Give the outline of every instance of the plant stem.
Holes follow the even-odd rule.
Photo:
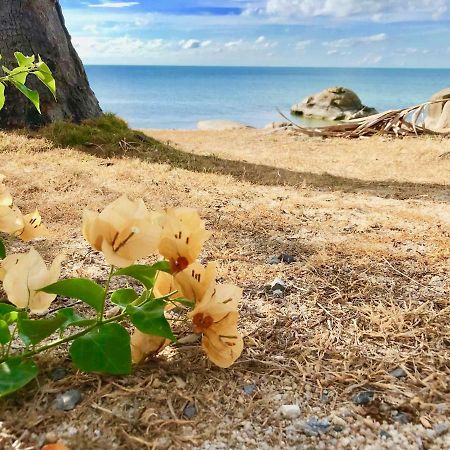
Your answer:
[[[104,318],[105,307],[106,301],[108,294],[110,285],[114,270],[114,266],[111,266],[108,278],[105,287],[105,291],[103,300],[101,310],[98,317],[98,322],[103,322]]]

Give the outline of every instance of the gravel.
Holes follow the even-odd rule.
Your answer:
[[[65,393],[58,395],[55,401],[54,406],[55,410],[68,411],[73,410],[76,406],[76,405],[80,403],[82,399],[81,391],[74,389],[65,392]]]

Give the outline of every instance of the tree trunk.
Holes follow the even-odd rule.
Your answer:
[[[19,51],[26,55],[40,55],[52,71],[56,80],[57,92],[57,103],[43,85],[29,77],[28,85],[40,92],[42,116],[37,112],[29,101],[11,87],[7,87],[7,99],[5,107],[0,113],[0,128],[22,127],[27,126],[36,127],[53,121],[64,120],[78,122],[82,120],[99,116],[102,112],[95,96],[89,85],[86,74],[81,61],[72,45],[70,36],[66,28],[59,0],[0,0],[0,53],[3,57],[2,64],[10,68],[14,65],[14,52]]]

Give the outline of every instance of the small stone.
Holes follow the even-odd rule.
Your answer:
[[[56,399],[54,404],[54,408],[58,410],[67,411],[73,410],[77,404],[81,402],[82,396],[80,391],[74,389],[65,392],[65,393],[58,395]]]
[[[279,258],[280,261],[284,263],[289,264],[296,262],[296,258],[294,256],[287,254],[281,254]]]
[[[299,406],[297,405],[283,405],[279,408],[279,412],[282,417],[289,419],[293,419],[299,417],[301,412]]]
[[[330,423],[328,419],[319,419],[315,416],[314,416],[307,419],[303,424],[303,432],[308,436],[317,436],[326,433],[330,427]]]
[[[433,429],[435,437],[437,437],[442,436],[442,435],[447,433],[450,429],[450,423],[448,422],[442,422],[437,424],[436,424]]]
[[[381,438],[385,440],[392,439],[392,435],[388,432],[384,430],[381,430],[380,433],[379,432]]]
[[[404,425],[410,423],[411,419],[410,415],[406,413],[402,412],[393,411],[392,418],[394,422]]]
[[[280,260],[278,256],[273,256],[271,257],[267,260],[268,265],[269,264],[272,265],[276,265],[280,263]]]
[[[375,393],[374,392],[370,390],[365,390],[367,391],[361,391],[353,395],[352,400],[354,404],[359,405],[366,405],[370,403],[374,398]]]
[[[283,293],[286,289],[286,284],[282,279],[278,278],[276,278],[271,284],[271,288],[272,292],[279,290],[281,290]]]
[[[398,379],[406,377],[407,375],[406,371],[400,367],[398,367],[390,372],[390,375]]]
[[[60,367],[53,370],[50,374],[50,378],[54,381],[58,381],[66,377],[68,372],[66,368],[64,368]]]
[[[47,432],[45,435],[45,442],[48,443],[53,443],[57,441],[58,439],[58,437],[55,432]]]
[[[273,293],[274,297],[278,298],[282,298],[283,296],[284,295],[282,290],[276,289],[278,290],[274,290]]]
[[[184,408],[183,413],[184,416],[190,419],[196,416],[197,416],[198,413],[196,407],[193,405],[189,404]]]
[[[254,393],[256,389],[256,384],[247,384],[243,386],[243,390],[246,395],[250,395]]]

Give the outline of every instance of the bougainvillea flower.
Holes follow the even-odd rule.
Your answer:
[[[21,231],[23,229],[24,223],[23,217],[19,210],[15,207],[4,206],[0,206],[0,232],[11,234]]]
[[[49,233],[47,228],[42,224],[42,219],[37,209],[34,212],[23,216],[22,218],[23,222],[21,230],[17,231],[15,235],[24,241],[29,241],[34,239],[40,237],[48,236]]]
[[[136,328],[131,338],[131,347],[132,361],[135,365],[139,363],[149,356],[155,355],[164,349],[171,341],[163,337],[150,335],[144,333],[137,329]]]
[[[195,262],[182,271],[176,274],[174,278],[177,285],[179,285],[181,294],[187,299],[198,303],[202,300],[211,284],[215,282],[216,274],[216,263],[210,263],[205,267],[199,263]]]
[[[185,269],[197,259],[205,241],[209,238],[210,234],[205,228],[205,224],[195,209],[187,208],[168,209],[161,221],[162,228],[163,228],[159,245],[159,253],[165,257],[170,261],[173,273],[179,272]]]
[[[148,211],[142,199],[131,201],[125,195],[108,205],[100,214],[90,211],[85,211],[83,218],[83,234],[87,241],[98,251],[102,251],[107,262],[112,265],[123,268],[132,265],[136,260],[149,256],[157,250],[161,229],[158,222],[160,216]]]
[[[201,300],[190,314],[193,322],[194,332],[202,335],[202,347],[211,361],[218,366],[224,368],[230,367],[242,353],[243,347],[243,339],[237,329],[237,324],[239,317],[237,310],[238,302],[242,295],[242,290],[236,286],[228,285],[212,285]]]
[[[7,188],[3,183],[4,178],[6,177],[4,175],[0,174],[0,206],[11,206],[13,202],[12,196]]]
[[[56,257],[49,270],[43,259],[35,249],[31,248],[29,252],[24,254],[14,254],[10,255],[2,261],[0,274],[0,278],[3,283],[3,288],[7,295],[9,301],[19,308],[29,308],[32,313],[39,313],[47,311],[50,305],[56,297],[56,295],[37,291],[56,282],[60,275],[61,267],[61,263],[63,259],[61,255]]]

